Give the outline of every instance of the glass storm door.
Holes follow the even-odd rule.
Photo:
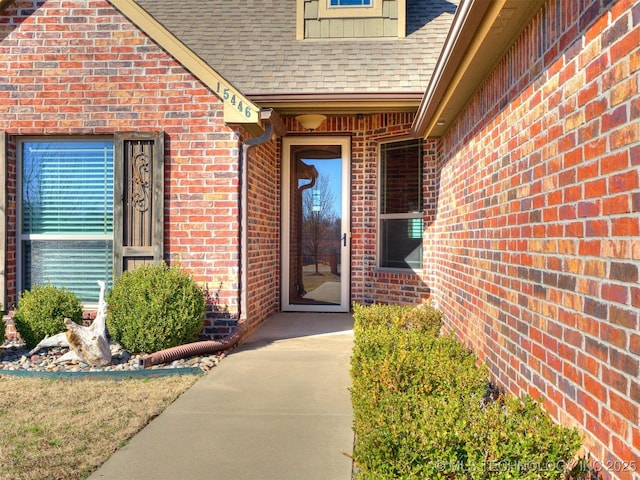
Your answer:
[[[283,186],[282,285],[282,311],[349,312],[350,273],[350,139],[345,137],[315,137],[292,137],[283,139],[283,155],[282,182]]]

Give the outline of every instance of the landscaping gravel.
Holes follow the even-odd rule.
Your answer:
[[[206,356],[198,356],[181,359],[165,364],[155,365],[146,369],[141,368],[143,355],[135,355],[125,350],[119,344],[111,344],[112,360],[110,365],[102,367],[94,367],[80,361],[58,362],[56,361],[70,349],[57,347],[44,348],[32,355],[28,356],[29,350],[23,344],[15,343],[6,343],[0,347],[0,373],[13,371],[63,373],[106,372],[120,372],[144,370],[191,369],[198,368],[205,373],[216,366],[225,355],[224,351]]]

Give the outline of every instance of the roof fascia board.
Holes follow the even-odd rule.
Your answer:
[[[178,39],[153,17],[132,0],[109,0],[111,4],[146,34],[157,43],[215,93],[224,102],[224,121],[228,124],[261,124],[259,113],[261,109],[248,99],[237,89]]]
[[[489,0],[463,0],[457,10],[448,36],[430,81],[419,108],[411,130],[412,135],[419,137],[427,137],[438,120],[440,114],[458,86],[472,59],[478,52],[483,41],[501,10],[506,0],[497,0],[493,2]]]
[[[347,94],[263,94],[249,95],[253,100],[259,102],[264,108],[273,108],[282,114],[293,114],[309,112],[328,114],[350,114],[384,112],[415,112],[420,104],[423,93],[351,93]]]
[[[392,113],[401,112],[414,113],[419,105],[419,101],[413,102],[373,103],[351,102],[333,102],[320,104],[314,103],[272,103],[264,104],[264,108],[272,108],[278,111],[282,115],[290,115],[308,113],[313,113],[329,115],[350,115],[380,113]]]

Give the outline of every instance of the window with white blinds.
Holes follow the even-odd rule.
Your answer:
[[[380,188],[378,256],[379,268],[404,269],[416,270],[422,268],[422,239],[423,235],[422,190],[422,141],[413,139],[399,142],[385,143],[380,145]]]
[[[112,282],[113,270],[113,207],[114,149],[112,140],[88,139],[36,139],[23,141],[21,145],[21,172],[20,205],[21,225],[22,289],[28,289],[37,284],[49,284],[67,288],[76,293],[84,304],[97,302],[98,296],[97,280],[104,280],[109,286]]]

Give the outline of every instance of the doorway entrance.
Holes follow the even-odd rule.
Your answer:
[[[350,137],[314,137],[285,137],[283,141],[282,192],[283,211],[282,240],[282,311],[348,312],[350,298]]]

